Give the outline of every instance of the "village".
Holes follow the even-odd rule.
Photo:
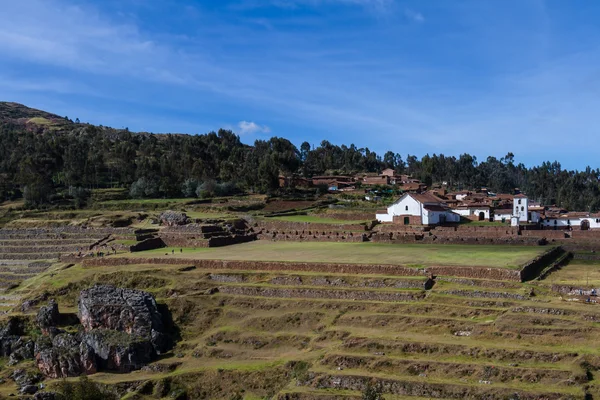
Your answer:
[[[364,173],[353,176],[340,175],[316,176],[311,179],[293,178],[295,187],[327,187],[328,193],[365,193],[364,200],[378,202],[382,199],[379,193],[384,186],[399,192],[401,196],[385,209],[378,210],[375,219],[381,223],[432,226],[474,221],[481,222],[484,227],[486,222],[509,224],[513,226],[525,226],[529,229],[552,230],[587,230],[600,228],[600,213],[568,210],[555,205],[541,204],[515,188],[513,193],[494,193],[485,188],[474,190],[449,191],[444,183],[429,188],[417,179],[405,174],[398,174],[392,169],[385,169],[379,174],[368,174]],[[280,187],[290,184],[291,179],[280,177]]]

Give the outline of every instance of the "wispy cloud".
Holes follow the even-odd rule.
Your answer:
[[[238,122],[239,134],[242,135],[247,135],[259,133],[270,133],[271,131],[269,127],[265,125],[262,126],[255,123],[256,122],[243,121]]]
[[[404,11],[404,15],[409,19],[415,22],[421,23],[425,21],[423,14],[414,10],[407,8]]]
[[[264,0],[265,7],[316,7],[322,5],[346,5],[335,12],[352,14],[352,24],[343,25],[344,17],[332,18],[310,11],[310,29],[298,22],[293,28],[279,22],[297,17],[282,9],[270,9],[267,18],[272,31],[244,22],[247,14],[224,7],[221,12],[207,15],[199,10],[194,28],[176,39],[146,27],[158,25],[138,18],[123,18],[85,1],[71,7],[72,0],[21,0],[6,3],[0,16],[0,88],[11,94],[20,93],[52,99],[63,94],[64,111],[72,94],[77,95],[76,114],[86,121],[85,109],[106,112],[125,104],[116,126],[138,124],[139,129],[195,132],[219,127],[223,121],[237,121],[240,115],[253,115],[277,128],[277,134],[298,142],[305,140],[361,144],[377,150],[391,149],[406,154],[474,152],[482,156],[512,151],[519,157],[557,158],[581,152],[581,143],[592,143],[596,136],[599,81],[596,67],[600,62],[600,54],[594,46],[600,35],[591,29],[585,41],[572,41],[580,47],[575,57],[570,47],[557,47],[549,60],[539,50],[539,41],[558,46],[546,32],[538,29],[539,39],[514,41],[513,27],[518,28],[519,37],[527,38],[538,11],[523,15],[519,25],[513,12],[498,16],[498,9],[479,2],[476,12],[461,7],[450,20],[463,18],[449,29],[437,25],[435,31],[406,35],[407,24],[379,24],[360,8],[399,10],[398,16],[416,23],[438,20],[435,10],[418,1],[407,1],[405,10],[392,0]],[[234,127],[242,135],[270,133],[270,127],[251,121],[242,121]]]

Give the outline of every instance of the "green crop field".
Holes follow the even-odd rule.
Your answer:
[[[462,245],[399,245],[368,243],[280,242],[258,241],[239,245],[219,248],[185,249],[181,253],[177,247],[173,256],[171,247],[129,254],[133,257],[177,257],[197,259],[248,260],[273,261],[384,264],[418,266],[436,265],[455,266],[478,266],[517,269],[524,263],[540,254],[545,248],[535,247]]]

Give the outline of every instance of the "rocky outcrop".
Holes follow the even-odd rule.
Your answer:
[[[60,315],[57,303],[53,299],[49,301],[47,306],[40,307],[39,311],[36,318],[36,322],[44,334],[48,334],[49,330],[59,325],[60,321]]]
[[[50,300],[49,306],[41,308],[37,318],[38,324],[48,332],[35,345],[35,362],[42,373],[47,377],[58,378],[77,376],[84,374],[92,374],[100,370],[127,372],[141,368],[155,359],[157,355],[167,350],[170,344],[163,322],[163,318],[153,296],[146,292],[103,285],[99,285],[82,291],[79,300],[79,317],[84,330],[74,335],[57,330],[56,326],[61,319],[57,304]]]
[[[87,354],[95,354],[99,369],[122,372],[129,372],[133,370],[139,369],[153,360],[156,354],[152,344],[149,340],[120,331],[101,329],[97,329],[83,335],[80,351],[80,355]]]
[[[15,369],[12,374],[12,378],[18,386],[21,394],[33,394],[37,392],[38,388],[37,384],[41,381],[42,377],[38,373],[34,373],[28,372],[22,369]]]
[[[96,329],[116,330],[137,337],[150,340],[155,351],[158,355],[167,348],[167,341],[164,334],[164,328],[161,315],[153,296],[146,292],[130,289],[124,289],[106,285],[98,285],[81,292],[79,300],[79,314],[81,322],[86,332]]]
[[[35,358],[37,366],[44,375],[51,378],[71,377],[83,374],[92,374],[97,372],[96,363],[96,357],[93,349],[84,342],[77,336],[64,333],[55,336],[51,341],[45,340],[41,340],[36,343],[36,353]]]
[[[185,213],[181,212],[174,211],[168,210],[161,213],[160,217],[161,225],[168,226],[174,226],[185,225],[190,222],[191,222]]]

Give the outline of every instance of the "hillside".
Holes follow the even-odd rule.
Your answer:
[[[137,133],[82,123],[74,123],[56,115],[17,104],[0,102],[0,201],[20,199],[27,193],[26,204],[34,207],[56,205],[55,197],[64,198],[69,190],[83,193],[81,189],[118,187],[130,189],[133,197],[154,198],[202,197],[215,194],[254,193],[274,193],[279,191],[279,176],[311,177],[326,174],[336,175],[377,174],[389,167],[399,174],[408,174],[429,186],[435,183],[446,182],[449,189],[487,188],[497,193],[511,193],[518,187],[531,198],[544,204],[556,204],[568,210],[600,211],[600,170],[591,168],[580,171],[565,171],[557,161],[529,167],[516,163],[512,152],[501,158],[487,157],[482,163],[467,153],[459,157],[433,154],[418,158],[410,154],[405,157],[390,150],[381,155],[353,144],[338,146],[324,140],[316,147],[305,140],[298,149],[290,140],[275,136],[267,140],[256,140],[252,146],[244,144],[234,132],[222,129],[202,135]]]
[[[72,125],[71,121],[55,114],[40,110],[31,108],[21,104],[12,102],[0,102],[0,122],[5,123],[11,122],[46,126],[61,126]]]

